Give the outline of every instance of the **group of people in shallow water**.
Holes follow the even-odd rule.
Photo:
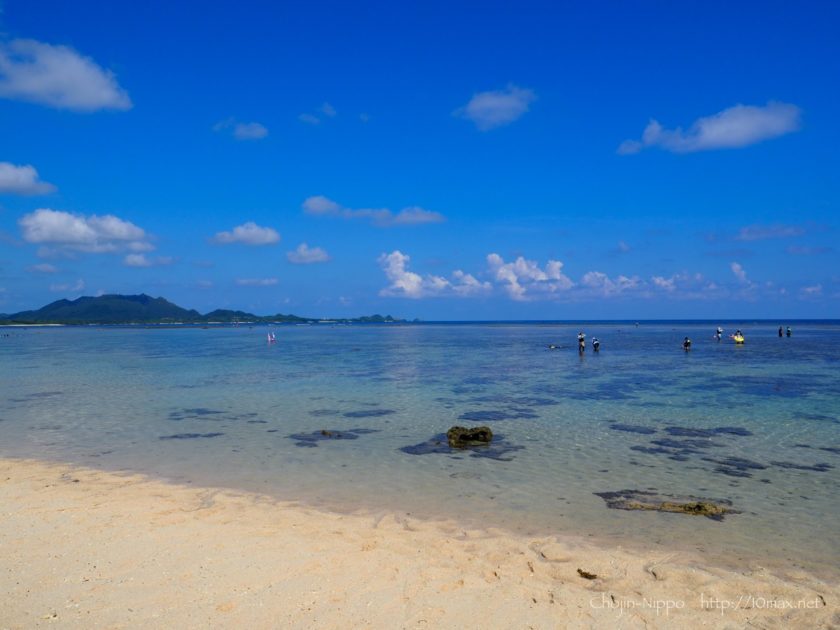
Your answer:
[[[586,336],[584,332],[580,331],[577,336],[579,353],[582,354],[586,351]],[[734,340],[737,345],[742,345],[745,340],[744,336],[741,330],[737,329],[734,334],[729,337]],[[786,329],[780,326],[778,330],[778,337],[786,336],[791,338],[792,332],[791,326],[787,326]],[[687,352],[691,350],[692,340],[687,336],[685,336],[682,345],[683,350]],[[600,348],[600,341],[596,336],[591,339],[592,348],[594,352],[599,352]],[[717,341],[721,341],[724,331],[719,325],[713,336]],[[560,345],[550,344],[548,349],[555,350],[560,349]]]

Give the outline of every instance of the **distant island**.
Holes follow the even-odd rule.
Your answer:
[[[237,324],[273,323],[284,324],[291,323],[300,324],[323,323],[399,323],[407,320],[377,314],[363,317],[326,319],[302,317],[290,314],[281,314],[261,316],[237,310],[217,309],[203,315],[196,310],[183,308],[161,297],[153,298],[145,294],[135,295],[110,294],[96,297],[83,297],[73,300],[61,299],[39,309],[10,314],[0,314],[0,325],[19,324],[53,324],[76,325],[105,324]]]

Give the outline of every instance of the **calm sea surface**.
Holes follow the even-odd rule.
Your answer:
[[[587,324],[585,332],[602,340],[601,352],[578,355],[575,338],[580,327],[562,324],[353,326],[277,326],[277,344],[266,344],[267,328],[0,328],[0,400],[0,456],[38,458],[119,471],[136,471],[173,481],[257,491],[333,509],[400,510],[422,517],[445,517],[532,534],[571,534],[596,540],[648,547],[699,549],[714,559],[830,570],[840,564],[840,324],[797,323],[790,338],[778,338],[776,324],[742,324],[747,344],[713,340],[714,324]],[[611,509],[597,493],[637,489],[663,496],[724,499],[740,512],[718,522],[700,517]],[[452,425],[488,425],[497,436],[491,449],[452,453],[440,436]],[[694,340],[691,353],[680,349],[684,335]],[[729,335],[736,326],[721,322]]]

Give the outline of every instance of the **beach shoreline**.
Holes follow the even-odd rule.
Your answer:
[[[62,627],[216,626],[361,627],[532,627],[536,628],[604,626],[621,622],[624,627],[742,626],[751,623],[761,626],[827,627],[840,621],[840,581],[797,570],[780,573],[754,566],[738,571],[714,565],[696,554],[599,546],[572,537],[518,536],[500,529],[465,529],[455,521],[426,521],[402,513],[354,514],[329,512],[253,493],[166,483],[136,474],[122,474],[34,460],[1,459],[0,507],[5,521],[0,537],[4,568],[0,580],[1,628]]]

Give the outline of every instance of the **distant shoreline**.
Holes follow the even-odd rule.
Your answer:
[[[485,325],[585,326],[621,325],[633,327],[647,325],[697,325],[714,326],[725,324],[742,326],[753,325],[836,325],[840,326],[840,319],[729,319],[716,319],[606,320],[591,319],[559,320],[416,320],[363,321],[350,319],[291,321],[193,322],[142,321],[108,322],[78,322],[74,321],[29,323],[0,321],[0,327],[137,327],[160,328],[219,328],[289,326],[396,326]]]

